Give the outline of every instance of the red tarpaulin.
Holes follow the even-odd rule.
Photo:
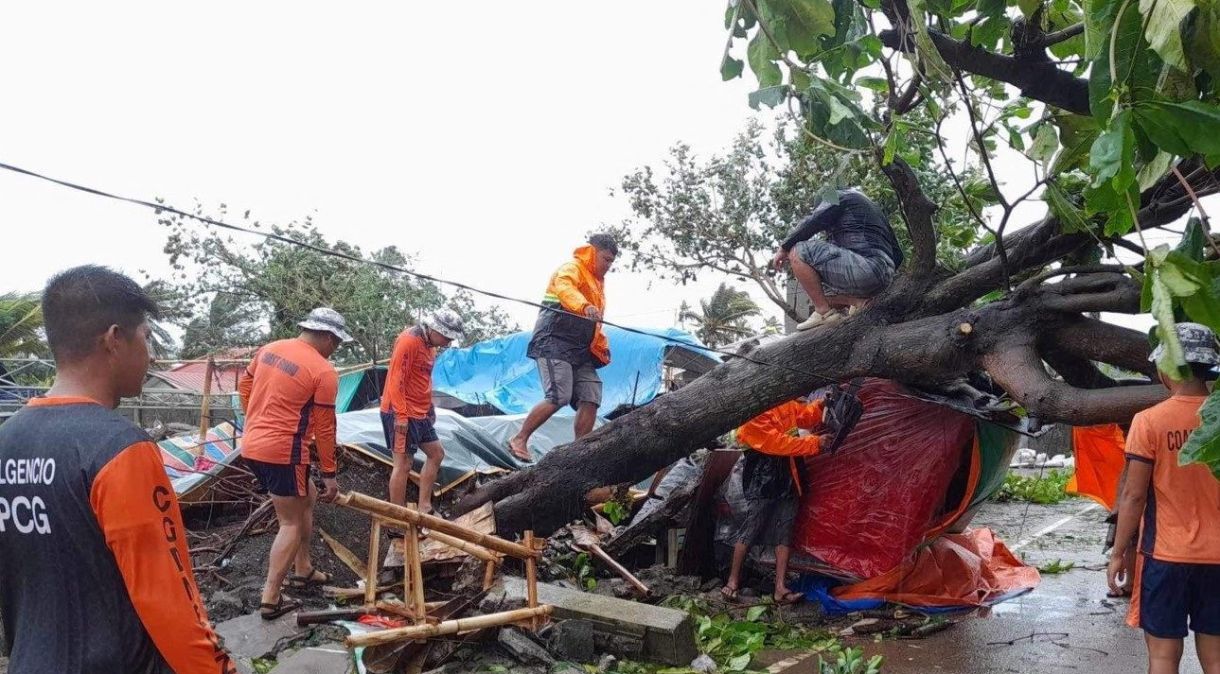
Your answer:
[[[860,391],[865,413],[840,450],[832,456],[818,456],[808,460],[809,480],[795,526],[794,547],[848,574],[863,579],[876,578],[900,565],[941,521],[949,485],[975,445],[975,420],[967,415],[901,394],[896,384],[882,380],[869,380]]]

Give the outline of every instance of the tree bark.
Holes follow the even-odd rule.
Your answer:
[[[1061,283],[974,308],[958,309],[937,315],[895,317],[912,307],[926,286],[905,275],[872,308],[845,321],[789,337],[721,365],[680,390],[660,398],[547,455],[533,467],[491,483],[471,494],[459,507],[461,512],[495,500],[498,526],[503,534],[528,529],[546,533],[577,517],[584,507],[584,493],[599,486],[634,482],[679,459],[774,405],[807,393],[828,383],[864,376],[875,376],[927,387],[950,382],[980,368],[985,370],[1032,414],[1044,420],[1083,424],[1129,420],[1131,414],[1163,398],[1163,390],[1156,386],[1085,389],[1049,377],[1036,346],[1057,334],[1070,335],[1074,328],[1096,335],[1110,331],[1078,316],[1051,308],[1051,304],[1073,302],[1131,308],[1130,287],[1108,277],[1074,285],[1085,291],[1079,301]],[[1080,358],[1119,360],[1129,365],[1141,355],[1129,332],[1113,332],[1123,343],[1111,348],[1095,348],[1078,340],[1065,340],[1064,353]],[[1145,340],[1141,357],[1148,355]]]

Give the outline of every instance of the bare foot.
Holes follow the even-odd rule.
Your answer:
[[[513,456],[522,461],[527,462],[532,462],[532,457],[529,452],[526,441],[517,437],[513,437],[508,443],[509,449]]]

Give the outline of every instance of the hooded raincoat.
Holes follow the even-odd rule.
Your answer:
[[[595,274],[596,247],[586,244],[574,251],[573,260],[561,265],[552,276],[542,303],[547,309],[540,311],[527,352],[529,358],[547,358],[565,361],[577,368],[588,363],[599,368],[610,363],[609,344],[598,323],[584,317],[585,308],[593,306],[603,313],[605,308],[604,279]]]

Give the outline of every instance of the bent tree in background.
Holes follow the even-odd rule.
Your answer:
[[[1168,345],[1161,367],[1176,373],[1184,360],[1171,323],[1186,317],[1220,330],[1220,250],[1204,219],[1195,219],[1178,248],[1148,246],[1146,233],[1184,218],[1201,198],[1220,191],[1220,5],[1213,0],[1018,0],[735,0],[727,11],[728,42],[720,70],[726,79],[741,75],[745,64],[732,56],[731,46],[747,40],[746,58],[759,84],[749,103],[790,108],[809,137],[832,152],[867,158],[881,168],[897,195],[913,253],[890,288],[865,311],[852,318],[764,346],[752,355],[777,367],[737,360],[545,457],[534,467],[488,485],[466,500],[465,507],[494,500],[501,528],[550,530],[580,512],[583,494],[594,486],[639,480],[754,415],[830,379],[875,376],[926,386],[950,382],[971,372],[984,371],[1030,414],[1046,421],[1082,424],[1122,421],[1166,396],[1149,361],[1149,335],[1096,320],[1095,312],[1152,313],[1158,323],[1152,338]],[[937,210],[904,155],[913,137],[931,132],[940,140],[948,129],[967,136],[998,205],[972,215],[992,242],[973,251],[953,270],[938,260]],[[1201,460],[1220,474],[1220,401],[1214,393],[1204,407],[1204,423],[1182,452],[1182,461]],[[1029,190],[1005,189],[991,162],[1001,146],[1023,155],[1036,184]],[[1097,362],[1150,376],[1148,385],[1121,386],[1098,370]],[[1018,205],[1036,197],[1046,202],[1049,212],[1034,223],[1012,221]],[[960,190],[962,177],[947,164],[941,180]],[[1118,248],[1139,255],[1138,264],[1119,262]],[[909,123],[918,114],[935,121],[932,130]]]

